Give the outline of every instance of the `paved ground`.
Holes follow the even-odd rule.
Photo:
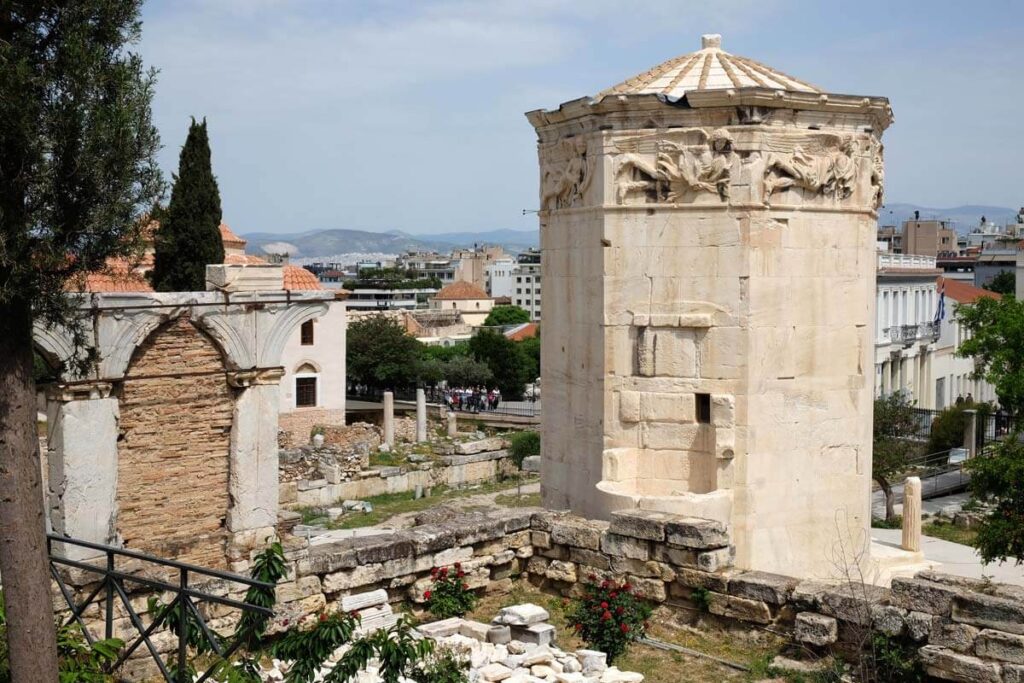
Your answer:
[[[969,482],[969,474],[957,472],[951,472],[932,477],[922,479],[922,491],[926,497],[930,491],[944,491],[957,488]],[[946,506],[957,502],[961,504],[967,500],[969,494],[963,493],[959,493],[935,498],[926,498],[923,502],[924,513],[934,514]],[[880,489],[872,492],[872,510],[874,518],[884,517],[885,511],[884,495]],[[893,486],[895,504],[901,505],[903,497],[903,483]]]
[[[980,578],[987,577],[997,582],[1014,584],[1024,586],[1024,566],[1016,566],[1012,560],[1003,564],[983,565],[974,548],[931,537],[926,536],[922,538],[922,550],[927,560],[940,562],[942,566],[938,567],[938,571],[965,577]],[[902,533],[900,529],[871,529],[871,535],[874,540],[890,546],[899,547]]]

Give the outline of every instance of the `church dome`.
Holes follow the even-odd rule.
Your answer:
[[[680,100],[689,92],[746,88],[763,88],[808,93],[823,93],[815,86],[748,58],[731,54],[721,49],[721,36],[717,34],[707,34],[702,37],[702,49],[666,61],[647,71],[603,91],[596,96],[595,100],[618,95],[658,95],[672,102]]]

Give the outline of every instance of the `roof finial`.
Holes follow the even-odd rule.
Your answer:
[[[702,49],[715,48],[721,48],[721,34],[705,34],[701,36],[702,45]]]

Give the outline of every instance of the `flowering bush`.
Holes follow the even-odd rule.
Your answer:
[[[645,635],[646,622],[651,613],[651,607],[635,596],[629,583],[619,583],[607,580],[597,583],[597,577],[591,575],[585,583],[583,596],[569,603],[566,614],[568,623],[572,624],[579,636],[592,648],[605,653],[609,664],[623,654],[631,642]]]
[[[463,616],[474,607],[477,599],[476,594],[469,589],[464,579],[465,575],[460,563],[455,563],[451,568],[447,567],[435,568],[431,570],[432,587],[424,593],[427,607],[431,614],[440,619],[444,619],[457,616]]]

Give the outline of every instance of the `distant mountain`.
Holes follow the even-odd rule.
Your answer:
[[[964,205],[943,209],[903,203],[887,203],[879,212],[879,225],[893,225],[900,226],[904,221],[913,219],[915,210],[920,211],[920,219],[940,219],[952,221],[957,231],[962,234],[966,234],[979,225],[983,215],[988,222],[1000,225],[1015,222],[1018,209],[1014,208],[982,205]]]
[[[477,232],[460,232],[423,235],[413,235],[397,230],[382,232],[340,229],[310,231],[299,233],[249,233],[242,236],[248,241],[247,252],[253,254],[265,253],[267,245],[271,246],[271,251],[288,251],[293,257],[310,258],[352,253],[373,253],[396,254],[417,250],[432,250],[445,252],[457,247],[471,247],[475,244],[499,245],[512,252],[522,251],[529,247],[539,245],[539,233],[535,231],[500,230]]]

